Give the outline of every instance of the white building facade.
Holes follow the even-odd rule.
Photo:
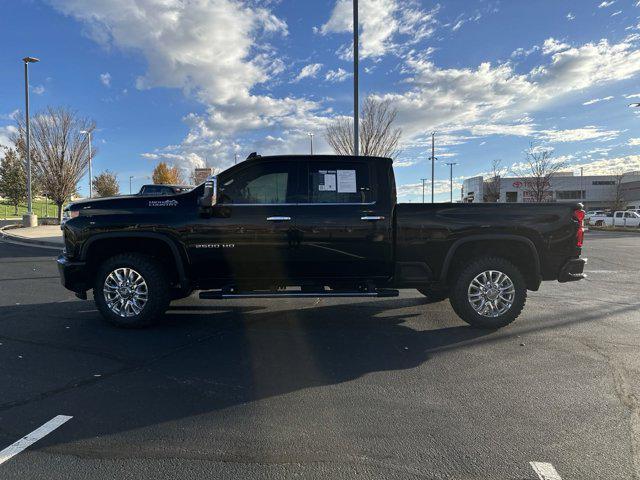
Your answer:
[[[546,191],[545,202],[566,202],[571,203],[580,202],[584,204],[586,209],[590,210],[610,208],[614,202],[618,191],[628,208],[639,208],[640,202],[640,172],[628,172],[622,178],[621,183],[618,187],[619,178],[614,175],[593,175],[585,176],[575,175],[571,172],[559,172],[550,179]],[[534,180],[532,177],[500,177],[499,182],[499,202],[506,203],[535,203],[536,199],[532,185]],[[476,176],[464,180],[463,187],[463,201],[473,203],[487,201],[486,194],[489,189],[487,181],[491,179]]]

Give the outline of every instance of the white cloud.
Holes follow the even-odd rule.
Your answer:
[[[401,43],[395,41],[398,35],[407,36],[402,43],[408,45],[432,35],[435,30],[436,21],[435,16],[440,7],[436,7],[430,11],[421,10],[415,6],[413,2],[398,0],[361,0],[359,7],[360,39],[360,54],[362,58],[371,57],[379,57],[398,48]],[[328,21],[317,30],[320,34],[341,33],[348,33],[353,31],[353,17],[352,0],[337,0]],[[352,55],[350,42],[342,46],[339,51],[341,58],[348,58]]]
[[[608,97],[596,98],[592,99],[583,103],[584,106],[586,106],[605,101],[609,101],[613,99],[615,97],[611,96],[606,96]]]
[[[584,175],[606,175],[617,174],[620,172],[640,171],[640,155],[629,155],[627,156],[616,157],[583,162],[574,164],[573,167],[576,168],[582,167],[584,170]]]
[[[527,57],[528,56],[540,50],[540,48],[538,45],[534,45],[534,46],[527,50],[523,48],[522,47],[518,48],[511,53],[511,58]]]
[[[323,65],[320,63],[315,63],[304,66],[294,80],[294,82],[298,82],[305,78],[315,78],[321,69]]]
[[[640,146],[640,138],[630,138],[627,144],[630,146]]]
[[[353,75],[342,68],[338,68],[337,70],[331,70],[326,74],[325,79],[330,82],[341,82],[347,79]]]
[[[473,135],[483,136],[492,135],[501,135],[524,136],[530,136],[535,132],[534,125],[527,123],[505,124],[483,124],[485,123],[471,126],[470,130]]]
[[[575,19],[575,15],[571,12],[569,12],[566,16],[567,20],[571,21]]]
[[[589,140],[593,140],[606,141],[614,139],[621,133],[617,130],[603,130],[595,126],[586,126],[582,128],[559,130],[548,129],[539,131],[537,135],[540,139],[553,143],[561,143],[582,141]]]
[[[640,98],[640,93],[636,93],[638,94],[629,94],[623,96],[627,99],[636,98]]]
[[[611,14],[611,17],[613,17],[621,14],[622,12],[622,10],[618,10]]]
[[[417,201],[422,202],[423,185],[421,181],[417,183],[402,184],[397,187],[397,193],[399,198],[405,199],[412,197]],[[434,195],[446,194],[449,195],[451,186],[449,180],[436,180],[434,183]],[[453,195],[454,201],[459,198],[463,177],[453,178]],[[424,187],[425,201],[430,201],[431,191],[431,180],[425,182]],[[396,164],[394,161],[394,167]]]
[[[33,85],[35,86],[31,86],[31,90],[34,94],[38,95],[42,95],[45,91],[45,87],[42,85]]]
[[[99,76],[101,82],[105,87],[109,88],[111,85],[111,74],[108,72],[104,72],[106,73],[101,73]]]
[[[530,135],[537,130],[531,121],[520,121],[522,114],[540,109],[563,96],[601,85],[629,78],[640,73],[640,51],[633,44],[625,42],[614,44],[602,39],[597,43],[588,43],[581,46],[558,49],[543,63],[522,74],[509,62],[495,65],[485,62],[474,68],[439,68],[429,56],[415,53],[408,56],[404,68],[410,75],[406,82],[410,87],[406,92],[382,94],[378,97],[393,100],[399,110],[398,121],[403,130],[405,141],[429,131],[452,132],[472,131],[476,135],[497,134]],[[587,129],[584,136],[609,137],[614,133],[600,134],[600,130]],[[558,43],[554,41],[547,43],[548,48]]]
[[[617,1],[615,0],[604,0],[606,1],[602,1],[598,6],[598,8],[606,8],[612,5]]]
[[[460,29],[465,23],[470,22],[477,22],[482,18],[482,14],[478,12],[476,12],[476,14],[472,16],[468,17],[465,17],[464,14],[459,16],[451,28],[451,30],[455,32],[456,31]]]
[[[6,126],[0,126],[0,148],[5,147],[14,146],[10,139],[14,134],[17,134],[17,128],[12,125]]]
[[[0,120],[14,120],[18,117],[19,113],[20,113],[18,109],[16,109],[11,112],[7,114],[0,114]]]
[[[561,42],[551,37],[544,41],[542,48],[542,54],[547,55],[563,51],[568,49],[571,47],[567,44]]]
[[[148,69],[137,78],[136,85],[140,90],[158,87],[178,88],[204,105],[205,113],[187,115],[184,120],[190,129],[182,144],[164,147],[153,153],[163,155],[188,168],[200,163],[231,164],[234,146],[233,134],[258,129],[286,129],[288,137],[295,137],[297,129],[317,127],[323,120],[315,115],[321,106],[316,102],[288,96],[281,98],[255,92],[256,87],[273,80],[284,71],[285,65],[270,43],[273,36],[288,36],[287,24],[269,9],[270,3],[251,0],[201,0],[190,2],[178,0],[115,0],[96,2],[80,0],[47,0],[56,8],[82,22],[91,38],[107,48],[115,48],[143,55]]]

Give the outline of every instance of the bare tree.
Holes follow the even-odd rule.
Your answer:
[[[93,187],[99,197],[106,197],[115,196],[119,195],[119,186],[116,174],[108,170],[106,170],[93,178]]]
[[[32,143],[32,157],[34,173],[38,180],[42,191],[49,196],[58,208],[58,220],[62,219],[62,208],[77,192],[77,184],[85,173],[89,162],[89,135],[81,134],[80,131],[91,131],[95,129],[95,122],[87,118],[81,117],[75,112],[62,107],[48,107],[45,111],[33,117],[31,121]],[[18,127],[18,132],[14,140],[22,155],[26,155],[25,139],[25,124],[23,116],[17,119]]]
[[[614,174],[614,179],[613,192],[611,206],[612,211],[624,210],[626,202],[624,193],[623,184],[624,178],[627,174],[619,170]]]
[[[396,158],[399,152],[398,145],[402,132],[400,128],[393,128],[397,115],[397,110],[388,99],[381,101],[369,96],[365,101],[361,109],[359,131],[360,154],[366,156],[374,156]],[[326,139],[337,155],[354,155],[353,126],[353,120],[340,116],[327,126],[325,134]]]
[[[508,172],[502,165],[502,161],[498,159],[494,159],[492,162],[492,167],[489,180],[484,183],[484,187],[483,202],[490,202],[494,203],[499,201],[500,197],[500,179]]]
[[[530,179],[525,181],[525,187],[529,194],[531,202],[536,203],[548,202],[552,200],[552,194],[551,179],[565,166],[564,162],[554,159],[550,149],[542,148],[532,143],[529,149],[525,151],[525,161]]]

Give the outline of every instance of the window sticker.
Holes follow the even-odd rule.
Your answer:
[[[336,191],[336,171],[319,171],[320,175],[318,189],[320,191]]]
[[[357,193],[356,184],[356,170],[337,170],[337,189],[338,193]]]

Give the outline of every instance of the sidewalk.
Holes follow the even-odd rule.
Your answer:
[[[47,226],[42,226],[26,228],[11,228],[11,226],[0,228],[0,235],[4,240],[12,241],[34,245],[55,248],[61,248],[64,246],[62,232],[59,225],[49,225]]]

